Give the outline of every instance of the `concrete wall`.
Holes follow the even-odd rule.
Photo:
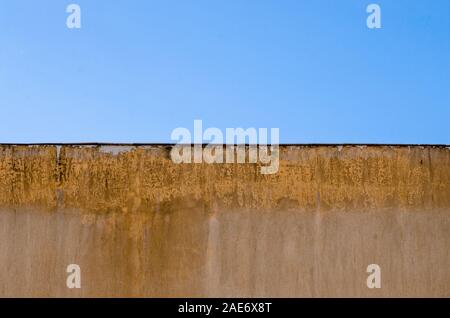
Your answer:
[[[450,150],[444,147],[350,146],[282,146],[280,152],[280,171],[273,175],[262,175],[257,164],[173,164],[169,156],[170,146],[5,146],[0,146],[0,296],[167,296],[190,297],[215,296],[313,296],[450,296]],[[72,263],[81,265],[82,289],[66,288],[66,266]],[[381,266],[382,289],[369,289],[366,285],[366,266],[373,263]]]

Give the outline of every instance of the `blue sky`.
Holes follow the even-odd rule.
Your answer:
[[[202,119],[204,127],[279,128],[282,143],[450,143],[450,0],[383,1],[259,0],[166,0],[162,1],[136,0],[71,0],[0,0],[0,109],[1,113],[0,142],[170,142],[171,131],[178,126],[193,129],[193,119]],[[381,6],[382,29],[373,30],[366,28],[366,6],[375,2]],[[81,6],[81,29],[68,29],[66,8],[72,2]]]

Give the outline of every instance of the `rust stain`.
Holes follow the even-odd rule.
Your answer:
[[[38,205],[42,207],[53,208],[56,203],[57,175],[56,152],[56,147],[52,146],[0,146],[0,205],[4,206],[25,205]]]
[[[287,146],[281,148],[279,173],[272,175],[261,175],[256,164],[173,164],[169,156],[169,147],[160,146],[132,147],[125,150],[104,151],[104,147],[64,146],[59,150],[59,161],[55,146],[1,146],[0,151],[0,205],[38,205],[56,209],[58,198],[65,207],[76,208],[91,212],[120,211],[124,213],[166,205],[187,197],[210,204],[214,202],[226,207],[258,208],[271,209],[286,206],[308,210],[345,210],[351,208],[365,209],[378,208],[414,208],[427,209],[448,207],[450,203],[450,151],[445,148],[421,147],[358,147],[354,146],[330,147]]]

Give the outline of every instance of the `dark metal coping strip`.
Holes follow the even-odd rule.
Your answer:
[[[449,148],[450,144],[399,144],[377,143],[368,143],[364,144],[360,143],[279,143],[278,145],[282,147],[290,146],[307,147],[326,147],[349,146],[357,146],[380,147],[426,147],[445,148]],[[83,142],[81,143],[0,143],[0,146],[166,146],[170,147],[176,145],[176,143],[115,143],[93,142]],[[228,144],[210,144],[213,145],[221,145],[225,146]],[[208,145],[208,143],[203,143],[202,146]],[[242,144],[229,144],[232,145],[244,145]],[[196,145],[191,143],[192,144],[182,144],[185,145]],[[269,146],[272,144],[268,144]]]

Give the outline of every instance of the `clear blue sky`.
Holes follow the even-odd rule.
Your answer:
[[[286,143],[450,143],[450,0],[343,1],[295,0],[164,0],[159,1],[115,0],[0,0],[0,107],[2,118],[0,126],[0,142],[169,142],[172,130],[177,127],[193,128],[193,119],[202,119],[204,127],[253,127],[280,128],[280,141]],[[371,3],[380,4],[382,12],[382,29],[372,31],[366,27],[366,6]],[[81,30],[71,30],[66,27],[66,5],[77,2],[81,7]]]

